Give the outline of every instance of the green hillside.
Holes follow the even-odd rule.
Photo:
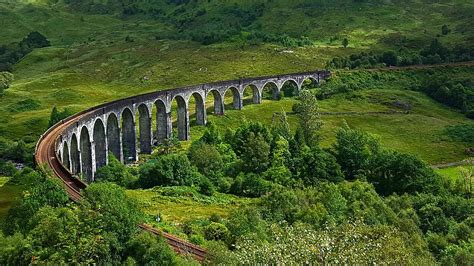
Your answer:
[[[49,264],[144,264],[195,265],[191,258],[174,255],[162,239],[138,233],[136,223],[145,222],[207,249],[209,264],[323,264],[472,265],[474,261],[473,199],[474,169],[468,165],[432,170],[474,156],[474,1],[467,0],[166,0],[0,0],[0,265]],[[232,110],[232,94],[225,96],[225,115],[213,116],[213,95],[206,98],[209,126],[195,126],[194,104],[190,103],[191,141],[156,146],[152,155],[142,155],[136,164],[125,166],[112,159],[97,175],[97,180],[84,191],[84,202],[72,205],[61,186],[47,177],[52,174],[33,164],[33,149],[40,135],[55,121],[95,105],[146,92],[216,81],[316,70],[327,69],[333,73],[329,79],[297,96],[287,86],[278,101],[265,96],[260,105],[251,104],[251,94],[245,95],[243,110]],[[310,115],[317,131],[311,132],[299,123],[305,114]],[[276,124],[275,115],[286,112],[286,123]],[[299,109],[306,100],[318,113]],[[172,116],[176,126],[177,106],[174,102]]]

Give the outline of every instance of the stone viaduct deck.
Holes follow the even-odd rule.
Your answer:
[[[179,140],[190,140],[190,120],[189,107],[192,102],[195,106],[195,124],[204,126],[207,122],[206,99],[211,93],[214,100],[214,115],[223,115],[225,111],[224,98],[229,90],[232,94],[232,108],[239,110],[243,108],[244,91],[251,90],[253,104],[260,104],[264,89],[270,88],[273,98],[277,99],[284,85],[289,82],[293,83],[300,91],[304,82],[308,80],[317,83],[331,75],[327,70],[310,72],[235,80],[211,83],[179,88],[158,91],[131,97],[96,106],[79,114],[62,121],[64,125],[54,142],[54,155],[66,170],[77,176],[82,175],[86,183],[93,182],[96,170],[107,164],[109,151],[123,163],[130,163],[138,160],[138,153],[150,154],[154,144],[173,136],[173,120],[177,121],[177,136]],[[175,101],[177,105],[177,117],[172,117],[172,105]],[[156,116],[152,118],[153,108],[156,108]],[[156,124],[156,129],[152,128],[152,124]]]

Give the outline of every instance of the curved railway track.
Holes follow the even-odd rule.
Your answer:
[[[37,144],[35,152],[35,160],[38,165],[43,166],[47,168],[51,168],[55,176],[62,181],[69,197],[72,201],[77,202],[82,199],[81,190],[87,187],[87,185],[72,175],[70,171],[65,168],[59,161],[55,152],[55,144],[61,133],[68,126],[74,123],[83,116],[87,115],[92,109],[91,108],[66,119],[53,126],[41,136]],[[159,235],[165,238],[169,246],[177,253],[185,255],[189,255],[201,262],[205,259],[206,254],[206,250],[196,245],[190,243],[170,234],[158,230],[146,224],[142,224],[138,226],[143,230],[155,235]]]

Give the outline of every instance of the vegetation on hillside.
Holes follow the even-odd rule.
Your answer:
[[[468,191],[445,180],[417,157],[384,148],[376,138],[364,132],[350,128],[347,124],[338,130],[335,143],[328,149],[321,149],[318,140],[320,119],[318,115],[307,117],[293,135],[284,115],[269,128],[257,122],[246,122],[233,131],[226,131],[223,135],[212,123],[207,127],[203,136],[191,144],[186,156],[179,150],[166,154],[155,154],[139,167],[138,171],[125,170],[131,175],[136,175],[135,184],[127,183],[129,187],[177,186],[184,185],[193,187],[202,194],[212,198],[216,191],[259,199],[256,205],[244,206],[227,213],[225,217],[213,215],[208,218],[189,219],[181,226],[159,221],[157,225],[182,235],[195,243],[210,246],[212,263],[224,262],[299,263],[309,260],[322,263],[337,260],[352,263],[382,262],[417,263],[472,261],[469,248],[472,234],[471,221],[473,203]],[[300,96],[295,109],[307,108],[317,110],[317,99],[307,91]],[[107,173],[117,172],[114,168],[124,168],[119,163],[103,167]],[[337,237],[337,232],[350,238],[350,245]],[[102,175],[102,180],[114,180],[115,174]],[[301,244],[301,248],[294,246],[295,240]],[[330,250],[323,249],[327,245],[331,246]],[[348,254],[341,250],[352,250]],[[304,117],[308,112],[299,114]],[[183,193],[192,193],[189,189]]]
[[[428,165],[458,161],[473,155],[473,125],[474,100],[472,63],[452,64],[473,59],[472,2],[460,0],[438,2],[406,0],[401,3],[380,0],[216,1],[163,0],[153,1],[136,0],[102,1],[15,0],[1,3],[2,35],[0,42],[0,72],[0,92],[0,265],[45,264],[190,264],[194,262],[176,256],[161,238],[138,232],[137,223],[144,221],[207,248],[209,264],[308,264],[415,264],[470,265],[474,263],[473,240],[473,172],[470,165],[435,171]],[[142,155],[138,165],[125,166],[110,154],[108,165],[98,170],[95,182],[84,191],[84,199],[78,204],[70,203],[61,185],[40,168],[32,171],[34,142],[47,128],[76,112],[101,103],[153,90],[229,79],[331,68],[333,76],[316,87],[306,83],[302,92],[287,84],[274,102],[265,90],[262,105],[251,105],[251,95],[245,94],[243,111],[230,110],[232,97],[225,95],[226,115],[208,117],[208,126],[196,126],[191,129],[192,141],[180,143],[174,138],[159,144],[152,155]],[[211,95],[205,104],[212,110]]]

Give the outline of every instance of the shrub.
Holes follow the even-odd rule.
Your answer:
[[[204,228],[204,234],[206,239],[209,240],[215,240],[226,241],[228,240],[230,236],[230,232],[227,227],[223,224],[214,222],[212,222]]]
[[[151,160],[141,165],[140,164],[138,184],[141,188],[149,188],[160,185],[171,186],[189,185],[198,184],[201,180],[203,178],[191,164],[187,157],[177,154],[169,154],[160,156],[156,159]]]
[[[11,84],[14,79],[14,77],[12,73],[4,71],[6,72],[0,72],[0,96],[3,94],[4,90],[8,89],[9,88]]]
[[[138,177],[134,176],[125,165],[120,162],[112,153],[109,153],[108,158],[108,164],[98,169],[95,176],[95,180],[98,182],[113,182],[119,185],[124,187],[131,188],[135,187]]]

